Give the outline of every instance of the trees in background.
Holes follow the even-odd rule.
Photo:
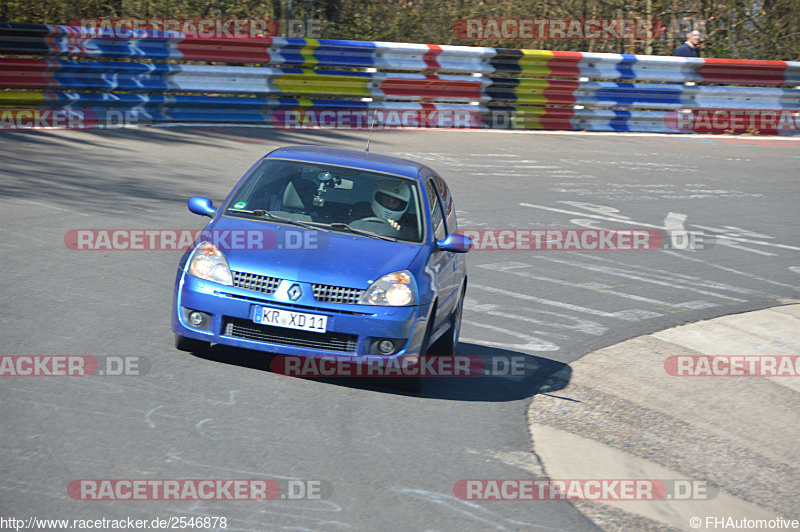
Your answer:
[[[800,11],[797,0],[46,0],[0,0],[0,20],[65,24],[76,18],[170,18],[228,18],[321,19],[323,38],[372,40],[581,51],[670,55],[675,46],[683,42],[686,31],[697,28],[704,31],[703,56],[759,59],[800,60]],[[453,31],[454,22],[467,18],[478,19],[501,18],[549,19],[660,19],[667,26],[664,35],[652,40],[609,40],[499,39],[491,32],[483,38],[465,40]]]

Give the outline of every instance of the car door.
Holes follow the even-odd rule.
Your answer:
[[[456,291],[458,287],[456,271],[457,267],[457,254],[453,252],[437,249],[431,255],[431,268],[435,274],[435,282],[438,295],[438,303],[436,321],[433,328],[438,328],[444,320],[448,318],[453,309],[456,299]],[[446,215],[433,178],[429,178],[426,182],[426,187],[434,237],[434,241],[444,240],[449,235],[446,220]]]

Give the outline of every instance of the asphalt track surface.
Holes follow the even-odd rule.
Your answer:
[[[364,131],[280,131],[250,128],[189,128],[0,133],[0,302],[1,355],[140,356],[146,375],[76,378],[4,377],[0,391],[0,512],[1,516],[81,519],[225,516],[228,530],[588,530],[596,528],[567,502],[460,501],[452,493],[458,479],[518,479],[542,475],[527,429],[526,412],[532,396],[568,386],[570,363],[598,348],[683,323],[800,300],[800,185],[797,181],[800,143],[788,139],[430,131],[375,131],[371,151],[417,159],[439,170],[454,191],[461,229],[682,228],[717,235],[705,249],[692,251],[474,251],[468,254],[469,288],[459,353],[484,357],[523,356],[536,371],[528,377],[450,378],[426,379],[421,393],[409,394],[361,381],[317,381],[273,375],[263,353],[217,348],[206,358],[174,350],[168,322],[178,251],[73,251],[64,246],[64,234],[71,229],[200,229],[205,221],[187,211],[185,201],[191,195],[206,195],[219,202],[256,159],[281,144],[314,144],[363,148]],[[66,488],[75,479],[184,479],[258,478],[323,480],[333,491],[326,500],[224,501],[75,501]]]

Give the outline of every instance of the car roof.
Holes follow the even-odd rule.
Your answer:
[[[291,159],[303,161],[352,167],[370,171],[374,171],[393,174],[411,178],[418,179],[420,174],[435,173],[427,166],[416,162],[400,158],[363,151],[319,146],[285,146],[272,151],[265,157]]]

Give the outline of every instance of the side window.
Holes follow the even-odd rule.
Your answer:
[[[435,204],[436,196],[435,188],[431,180],[426,180],[426,186],[430,210],[433,212],[433,208]]]
[[[441,197],[442,197],[444,204],[444,209],[448,217],[453,210],[453,202],[451,193],[449,188],[443,179],[439,175],[434,175],[433,179]]]
[[[447,235],[444,220],[444,214],[434,188],[433,182],[429,180],[427,183],[427,190],[428,194],[434,233],[434,239],[439,240],[444,239]]]
[[[447,226],[450,233],[454,232],[458,230],[453,200],[451,192],[445,181],[440,176],[434,175],[433,178],[436,186],[444,203],[444,209],[447,219]]]

